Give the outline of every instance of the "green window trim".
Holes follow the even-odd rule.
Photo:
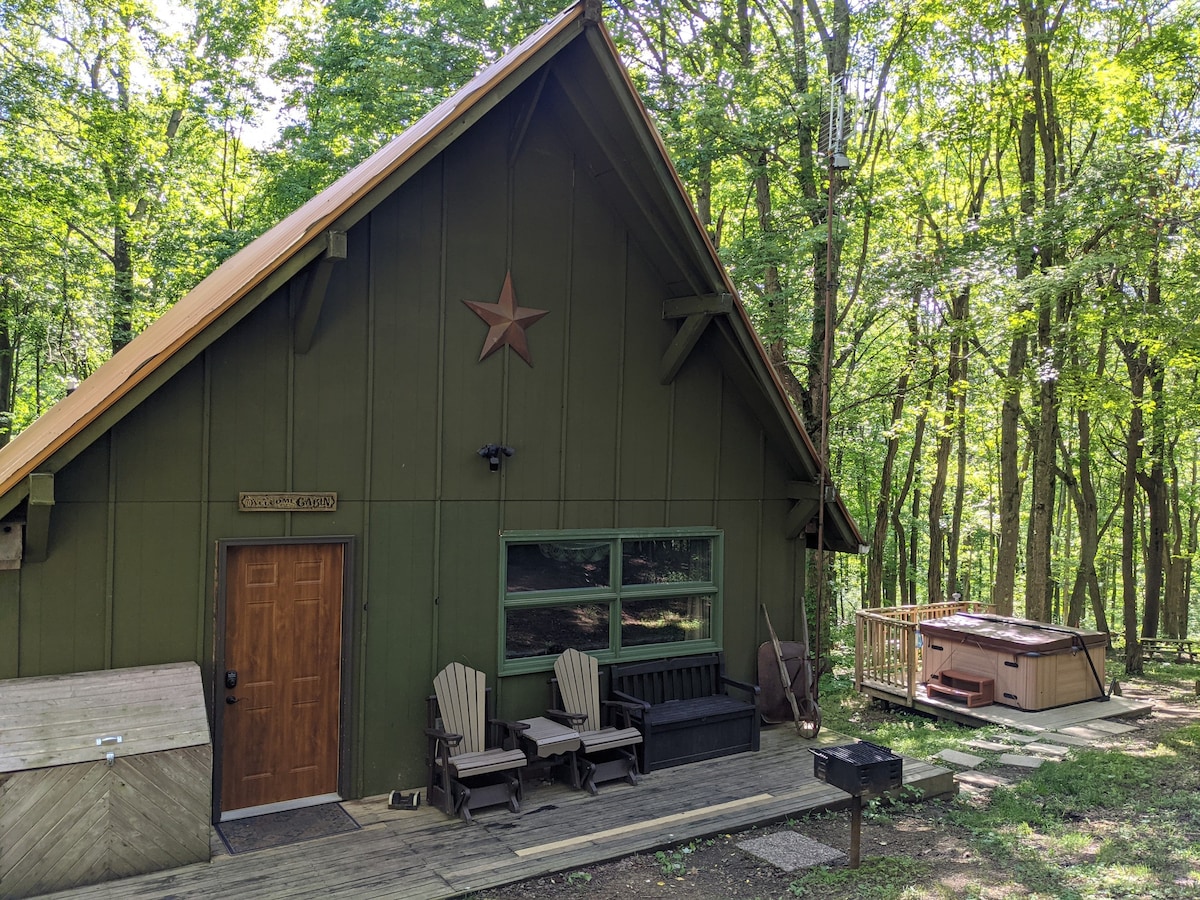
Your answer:
[[[499,587],[501,602],[498,655],[500,676],[551,670],[558,654],[569,646],[592,653],[601,663],[689,655],[722,649],[723,531],[709,528],[657,528],[502,532]]]

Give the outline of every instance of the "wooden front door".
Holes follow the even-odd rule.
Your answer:
[[[217,703],[222,704],[223,723],[220,756],[222,765],[220,807],[222,813],[338,792],[344,551],[342,543],[298,543],[275,545],[235,545],[227,548],[225,595],[225,653],[218,672]]]

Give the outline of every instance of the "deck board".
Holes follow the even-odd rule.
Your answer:
[[[343,804],[363,828],[327,838],[232,856],[216,838],[212,862],[44,895],[62,900],[138,900],[168,896],[180,900],[230,896],[242,898],[295,898],[316,896],[381,900],[439,900],[560,871],[569,870],[718,833],[728,832],[849,805],[849,795],[814,778],[811,748],[849,742],[853,740],[825,731],[814,740],[800,739],[789,724],[763,728],[761,750],[652,772],[636,786],[621,782],[605,783],[596,797],[561,784],[540,781],[527,784],[521,814],[512,814],[503,806],[477,810],[477,824],[469,826],[426,805],[414,810],[388,810],[386,797],[374,797]],[[922,761],[905,759],[904,783],[933,795],[954,789],[952,771]]]
[[[1093,723],[1115,717],[1142,716],[1154,710],[1152,701],[1113,695],[1106,700],[1091,700],[1039,711],[1025,711],[997,703],[988,706],[967,708],[964,704],[928,696],[924,684],[918,685],[913,707],[922,712],[970,726],[998,725],[1034,733],[1054,731],[1070,726]],[[903,689],[874,682],[864,682],[863,691],[873,697],[900,705],[906,705]]]

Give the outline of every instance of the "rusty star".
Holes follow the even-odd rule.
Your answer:
[[[532,362],[526,338],[526,330],[550,311],[518,307],[512,283],[511,272],[507,272],[498,302],[488,303],[464,300],[465,304],[490,326],[479,357],[480,362],[505,344],[509,346],[532,367]]]

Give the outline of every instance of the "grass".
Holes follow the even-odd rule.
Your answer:
[[[1011,895],[1029,899],[1144,898],[1151,900],[1180,900],[1200,896],[1200,736],[1200,723],[1164,733],[1158,745],[1147,749],[1078,749],[1063,761],[1041,767],[1010,786],[996,788],[982,805],[962,796],[947,804],[941,820],[964,833],[971,852],[990,860],[1011,882]],[[821,684],[821,704],[825,729],[874,742],[909,757],[931,758],[942,749],[964,749],[967,740],[988,736],[989,729],[969,729],[894,708],[884,719],[866,714],[871,701],[854,691],[850,674],[826,675]],[[935,894],[908,892],[925,881],[924,863],[903,857],[865,859],[859,870],[815,868],[792,884],[794,897],[848,896],[894,900]],[[1146,662],[1144,676],[1120,678],[1176,700],[1195,699],[1200,665]],[[849,673],[853,668],[852,640],[835,645],[831,654],[836,672]],[[891,806],[872,802],[866,814],[886,818]],[[994,886],[978,886],[973,896],[997,896]]]
[[[823,898],[836,891],[854,891],[854,896],[872,900],[899,900],[920,895],[911,893],[911,886],[923,883],[929,874],[929,865],[906,857],[869,857],[862,860],[858,869],[818,867],[809,871],[789,885],[789,893],[795,897]]]

